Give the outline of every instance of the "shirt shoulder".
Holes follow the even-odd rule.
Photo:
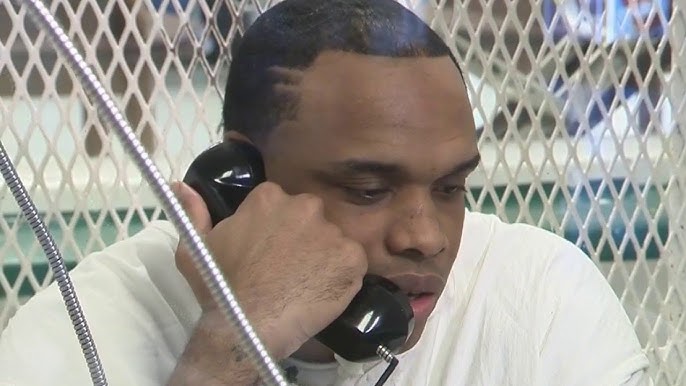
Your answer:
[[[451,275],[466,279],[466,275],[477,275],[479,280],[504,280],[498,287],[506,286],[525,287],[535,284],[541,280],[523,280],[536,278],[540,279],[550,267],[560,260],[572,265],[592,266],[589,257],[585,255],[574,245],[560,236],[546,230],[526,224],[518,223],[505,223],[495,215],[467,212],[465,219],[461,243]]]
[[[178,237],[172,224],[164,221],[153,221],[136,234],[88,256],[69,273],[109,381],[113,383],[146,385],[160,384],[171,371],[187,340],[190,328],[199,314],[199,308],[188,285],[176,268],[174,258]],[[86,384],[90,382],[88,371],[73,328],[57,286],[53,283],[33,297],[17,311],[0,337],[0,381],[15,385],[64,384]],[[33,371],[39,362],[43,370],[39,372]]]
[[[588,292],[594,292],[598,297],[587,301],[592,302],[606,301],[619,303],[616,296],[592,259],[571,242],[549,231],[526,224],[502,222],[497,216],[471,213],[465,223],[463,236],[464,244],[460,248],[454,270],[460,270],[460,259],[476,261],[468,274],[477,276],[473,280],[476,284],[472,291],[483,291],[490,294],[493,301],[497,298],[501,305],[509,308],[513,316],[524,319],[546,320],[564,302],[579,296],[581,288]]]
[[[519,363],[520,368],[530,367],[529,375],[532,381],[562,384],[621,384],[647,368],[647,359],[643,353],[634,330],[618,298],[592,259],[572,243],[558,235],[543,229],[524,224],[507,224],[492,215],[469,213],[465,221],[462,245],[454,269],[458,276],[466,277],[466,273],[460,273],[460,258],[464,258],[470,271],[472,288],[454,284],[462,296],[470,300],[466,318],[483,318],[482,325],[485,331],[493,330],[494,337],[507,329],[503,342],[517,342],[519,346],[529,345],[529,352],[522,352],[521,348],[500,346],[500,352],[509,352],[514,356],[536,356],[536,360]]]

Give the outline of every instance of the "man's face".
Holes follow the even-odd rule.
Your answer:
[[[321,54],[310,68],[297,75],[298,82],[290,92],[299,95],[297,114],[275,129],[262,149],[268,179],[279,184],[290,194],[311,193],[323,198],[326,218],[338,225],[347,236],[362,244],[368,256],[369,272],[391,279],[410,295],[415,317],[415,329],[405,348],[412,347],[420,337],[427,319],[444,287],[460,244],[465,208],[464,195],[465,179],[478,161],[474,123],[465,87],[455,66],[449,58],[388,58],[335,52]]]

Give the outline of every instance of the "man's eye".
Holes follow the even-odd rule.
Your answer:
[[[437,188],[437,191],[442,194],[447,195],[454,195],[460,193],[465,193],[467,190],[465,186],[463,185],[445,185]]]
[[[353,203],[363,205],[368,204],[372,204],[382,200],[384,198],[390,193],[390,190],[385,188],[373,189],[346,188],[345,188],[344,189],[346,194]]]

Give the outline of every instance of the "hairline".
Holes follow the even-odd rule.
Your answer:
[[[449,58],[457,70],[460,80],[466,89],[466,84],[462,70],[451,51],[442,55],[428,55],[421,52],[417,52],[413,55],[383,55],[331,48],[327,48],[320,51],[307,65],[291,67],[279,64],[273,65],[267,68],[267,72],[282,71],[290,73],[297,71],[304,76],[306,72],[314,67],[322,55],[333,53],[339,53],[362,57],[375,57],[383,59],[395,60],[410,59],[442,59]],[[296,114],[300,103],[299,99],[288,98],[285,102],[280,102],[287,105],[279,108],[279,118],[277,122],[263,134],[262,138],[250,138],[256,145],[260,146],[267,142],[273,132],[287,122],[292,122],[297,118]],[[275,82],[271,85],[272,89],[272,93],[276,94],[275,88],[284,86],[290,88],[295,85],[279,82]],[[223,130],[225,133],[231,131],[236,131],[235,127]],[[298,98],[300,98],[299,93],[296,93]]]

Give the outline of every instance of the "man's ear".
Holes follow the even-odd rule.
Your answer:
[[[243,142],[246,142],[254,146],[256,145],[248,138],[248,137],[241,133],[233,130],[229,130],[224,133],[224,141],[231,140]]]

